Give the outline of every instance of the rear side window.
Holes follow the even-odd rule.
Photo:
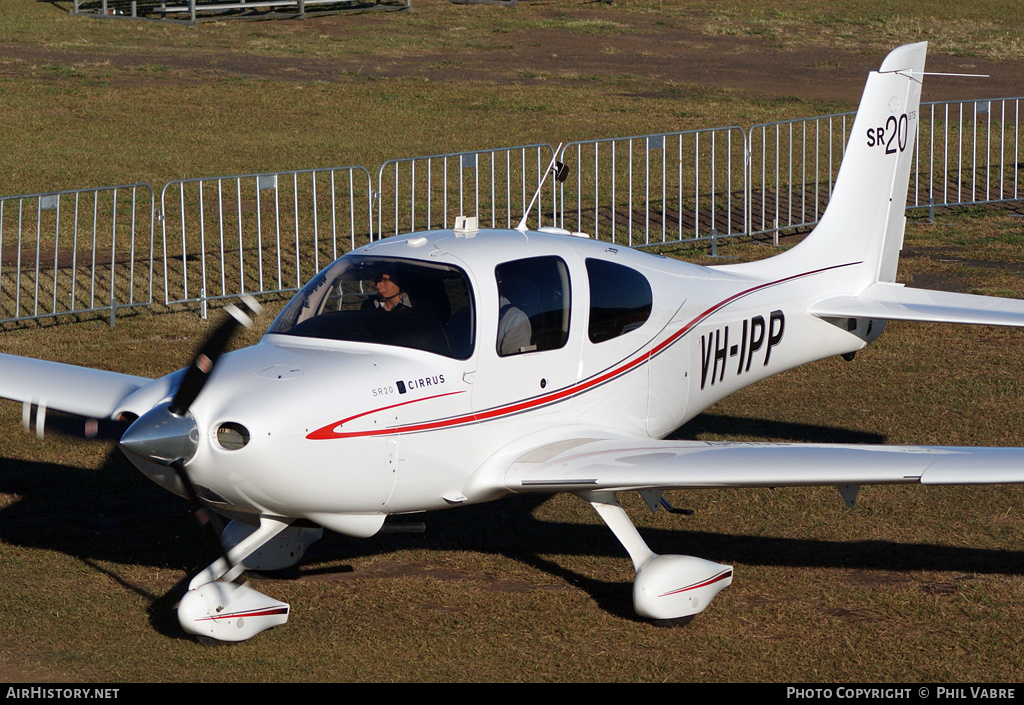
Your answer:
[[[564,346],[568,338],[570,315],[570,284],[567,267],[559,257],[548,256],[524,259],[504,263],[494,268],[500,299],[499,324],[496,348],[500,357],[530,352],[556,349]]]
[[[590,306],[588,335],[591,342],[598,343],[618,337],[642,326],[650,316],[652,308],[652,290],[645,276],[633,269],[616,263],[594,259],[586,259],[586,265],[590,290]]]

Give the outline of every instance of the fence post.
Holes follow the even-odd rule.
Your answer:
[[[111,259],[109,300],[110,306],[110,326],[114,328],[116,313],[116,281],[115,277],[116,269],[116,252],[117,204],[117,192],[115,189],[113,196],[111,223]]]

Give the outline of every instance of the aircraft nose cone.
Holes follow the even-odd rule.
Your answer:
[[[195,455],[198,444],[198,428],[194,417],[188,412],[180,416],[174,414],[169,411],[169,403],[164,403],[155,407],[141,416],[129,427],[120,440],[120,446],[125,452],[162,465],[169,465],[177,460],[186,463]]]

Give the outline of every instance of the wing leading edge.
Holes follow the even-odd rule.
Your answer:
[[[110,418],[121,402],[133,392],[152,381],[148,378],[5,354],[0,354],[0,397],[26,403],[38,404],[67,413],[98,419]]]
[[[999,448],[809,444],[581,439],[577,441],[542,447],[524,455],[511,464],[504,475],[504,489],[514,492],[554,492],[619,491],[648,489],[854,485],[916,483],[934,485],[1024,483],[1024,448]]]

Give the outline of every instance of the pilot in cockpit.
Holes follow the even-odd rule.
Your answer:
[[[375,285],[377,296],[366,301],[362,306],[362,310],[369,311],[375,310],[380,312],[403,313],[411,310],[412,304],[408,295],[402,287],[394,271],[385,269],[378,272],[375,278]]]

